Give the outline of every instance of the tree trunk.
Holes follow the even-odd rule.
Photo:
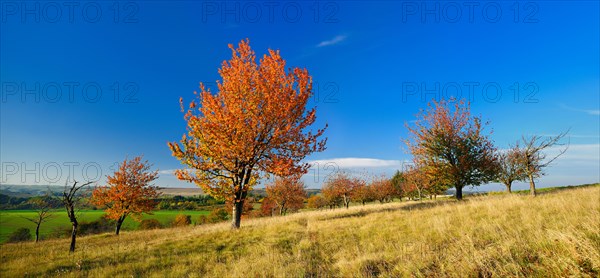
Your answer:
[[[281,217],[282,216],[286,214],[286,207],[285,207],[287,202],[282,202],[282,204],[278,206],[281,208],[279,209],[280,213]]]
[[[283,206],[281,207],[280,208],[280,214],[281,216],[285,215],[285,210]]]
[[[535,182],[533,176],[534,175],[529,175],[530,185],[530,195],[532,196],[536,196]]]
[[[124,222],[125,216],[122,216],[117,220],[116,225],[115,234],[118,235],[119,235],[120,230],[123,222]]]
[[[35,234],[35,242],[37,243],[39,239],[39,230],[41,223],[41,221],[37,223]]]
[[[462,200],[463,196],[462,191],[462,186],[456,186],[456,199],[458,200]]]
[[[233,207],[232,218],[231,228],[234,229],[238,229],[240,228],[241,218],[243,207],[243,202],[245,201],[234,201]]]
[[[72,228],[71,238],[71,242],[69,252],[72,253],[75,251],[76,239],[77,228],[77,224],[75,223],[73,223]]]
[[[511,184],[505,184],[507,191],[507,193],[511,193],[512,192],[511,189]]]

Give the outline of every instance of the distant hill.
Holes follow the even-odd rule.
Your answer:
[[[64,186],[50,185],[22,185],[6,184],[2,184],[0,187],[0,194],[2,194],[13,197],[19,197],[23,198],[25,197],[40,196],[44,194],[49,191],[55,195],[60,193],[64,191]]]
[[[202,195],[204,194],[201,188],[197,187],[193,188],[176,188],[166,187],[163,187],[159,188],[162,194],[168,196],[186,196],[184,197]]]

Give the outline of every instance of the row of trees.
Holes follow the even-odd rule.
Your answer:
[[[309,154],[325,150],[326,138],[321,138],[327,126],[320,129],[310,128],[316,120],[316,108],[307,109],[306,105],[312,94],[312,79],[306,69],[295,68],[286,70],[286,62],[277,51],[269,50],[257,64],[255,52],[250,48],[249,40],[242,40],[237,47],[230,45],[232,59],[223,62],[219,70],[222,80],[217,82],[218,92],[212,92],[201,83],[199,93],[195,92],[197,99],[191,101],[186,108],[181,97],[180,103],[187,126],[187,131],[179,142],[168,142],[172,155],[189,168],[176,171],[177,178],[197,184],[206,192],[218,199],[223,199],[232,204],[232,229],[238,229],[248,193],[257,182],[266,175],[275,175],[284,179],[305,174],[310,165],[301,161]],[[462,199],[462,189],[467,186],[476,186],[496,180],[504,180],[503,155],[499,155],[489,136],[483,129],[488,124],[470,114],[470,107],[462,101],[451,102],[433,101],[426,110],[417,115],[417,120],[413,126],[407,125],[410,135],[406,142],[414,161],[414,167],[404,170],[405,179],[403,188],[409,192],[416,192],[419,199],[424,194],[436,195],[451,187],[456,188],[456,199]],[[539,177],[548,163],[542,151],[556,144],[564,134],[546,140],[537,136],[523,139],[523,150],[519,147],[517,175],[510,180],[527,177],[531,186],[531,194],[535,194],[535,178]],[[312,204],[323,204],[330,206],[340,203],[347,207],[352,199],[365,202],[371,198],[368,188],[372,189],[375,185],[365,186],[363,181],[343,175],[325,185],[322,201],[315,197],[308,201]],[[275,203],[283,215],[290,206],[287,202]]]
[[[530,188],[530,194],[535,195],[535,180],[545,174],[545,169],[560,156],[566,152],[568,146],[559,149],[557,153],[549,159],[544,151],[554,146],[561,145],[560,140],[567,136],[567,131],[554,136],[547,137],[537,136],[524,137],[509,149],[503,152],[499,152],[497,156],[498,159],[497,164],[496,181],[503,183],[506,187],[507,192],[511,192],[512,183],[516,181],[522,181],[529,182]]]
[[[513,181],[528,181],[530,185],[530,194],[536,196],[535,179],[543,175],[546,167],[566,151],[567,147],[560,149],[557,155],[547,160],[545,152],[548,148],[559,145],[561,140],[565,137],[568,131],[551,137],[531,136],[524,136],[507,151],[499,151],[494,145],[490,138],[491,132],[486,133],[483,128],[489,123],[483,123],[480,117],[471,116],[469,104],[462,101],[431,101],[428,109],[420,112],[417,116],[417,120],[413,126],[406,124],[411,136],[405,141],[413,157],[414,167],[408,169],[409,177],[416,178],[414,185],[429,190],[438,191],[453,187],[456,189],[456,199],[462,199],[462,189],[466,186],[476,186],[495,181],[503,183],[509,192]]]
[[[311,201],[311,207],[319,208],[319,204],[331,208],[342,206],[348,208],[351,201],[363,204],[367,202],[378,201],[382,203],[390,201],[395,198],[403,198],[402,177],[400,172],[396,173],[395,178],[391,179],[383,177],[378,177],[372,178],[368,183],[365,179],[358,177],[354,177],[345,172],[339,172],[328,179],[322,189],[322,195],[323,201],[318,201],[319,196],[315,197]]]

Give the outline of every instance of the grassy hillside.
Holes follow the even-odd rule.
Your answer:
[[[227,224],[147,231],[125,232],[119,237],[108,234],[79,238],[76,254],[68,255],[68,240],[56,240],[39,243],[7,244],[1,246],[0,272],[4,277],[33,275],[88,276],[167,276],[220,277],[377,276],[443,276],[529,276],[544,277],[561,276],[598,277],[600,270],[600,187],[590,187],[543,194],[535,198],[521,195],[501,195],[469,198],[461,202],[451,200],[395,203],[326,211],[305,212],[283,217],[258,219],[243,221],[241,231],[231,231]]]

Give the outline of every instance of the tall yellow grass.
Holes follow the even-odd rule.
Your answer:
[[[256,219],[243,221],[241,231],[230,231],[228,223],[213,225],[148,231],[124,232],[118,237],[108,234],[79,238],[76,254],[68,254],[68,240],[55,240],[38,243],[8,244],[1,246],[0,276],[83,276],[106,277],[122,276],[161,277],[165,276],[216,277],[400,277],[404,276],[433,277],[481,276],[486,277],[525,276],[548,277],[600,277],[600,187],[596,186],[545,194],[534,198],[521,195],[507,195],[470,198],[461,202],[447,200],[366,205],[331,211],[304,212],[283,217]]]

